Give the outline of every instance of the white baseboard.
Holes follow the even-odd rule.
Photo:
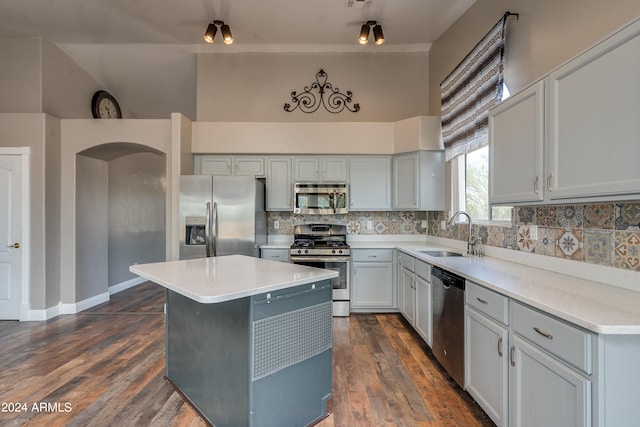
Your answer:
[[[66,304],[61,302],[61,314],[74,314],[103,303],[109,301],[110,296],[109,292],[105,292],[81,301],[76,303]]]
[[[63,314],[75,314],[110,300],[110,296],[148,281],[141,277],[137,277],[108,287],[108,291],[76,303],[60,303],[47,309],[35,310],[31,310],[27,304],[23,304],[21,308],[20,321],[43,321],[48,320]]]
[[[137,277],[133,279],[131,279],[108,287],[109,294],[112,295],[125,290],[133,287],[143,283],[148,280],[142,277],[141,277]]]

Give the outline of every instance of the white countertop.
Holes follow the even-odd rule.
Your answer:
[[[489,257],[435,257],[424,254],[420,251],[448,249],[461,253],[462,251],[444,246],[430,243],[402,242],[350,242],[351,249],[380,248],[395,248],[435,266],[441,267],[506,296],[534,307],[596,333],[605,334],[640,334],[640,293],[625,289],[550,271]]]
[[[132,265],[130,271],[180,294],[201,303],[217,303],[306,284],[333,278],[338,276],[338,272],[239,255],[231,255],[221,257]]]
[[[427,250],[440,250],[445,249],[459,252],[463,251],[442,245],[425,241],[403,240],[401,236],[394,236],[398,239],[347,239],[351,250],[364,249],[398,249],[430,264],[441,267],[513,299],[524,303],[582,327],[590,331],[602,334],[640,334],[640,292],[606,284],[595,281],[491,257],[433,257],[420,252]],[[576,268],[587,268],[591,266],[576,263]],[[634,274],[630,280],[640,280],[640,274]]]

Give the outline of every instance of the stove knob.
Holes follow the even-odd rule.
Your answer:
[[[332,254],[335,254],[336,252],[336,250],[334,249],[332,249]]]
[[[307,254],[309,253],[308,249],[305,249],[304,253]]]
[[[302,252],[299,248],[297,252],[299,254],[301,254]]]
[[[344,252],[341,250],[339,250],[339,254],[342,254]]]

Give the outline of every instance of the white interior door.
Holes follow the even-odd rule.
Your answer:
[[[18,320],[20,314],[22,275],[22,259],[23,249],[21,245],[22,233],[22,184],[21,155],[0,155],[0,320]]]

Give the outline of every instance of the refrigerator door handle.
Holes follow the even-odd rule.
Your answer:
[[[206,258],[211,256],[210,247],[210,227],[211,207],[211,203],[207,201],[206,205],[205,226],[205,254]]]
[[[213,234],[212,239],[213,257],[217,257],[217,249],[218,227],[218,207],[217,202],[213,202],[213,217],[212,221],[213,225]]]

